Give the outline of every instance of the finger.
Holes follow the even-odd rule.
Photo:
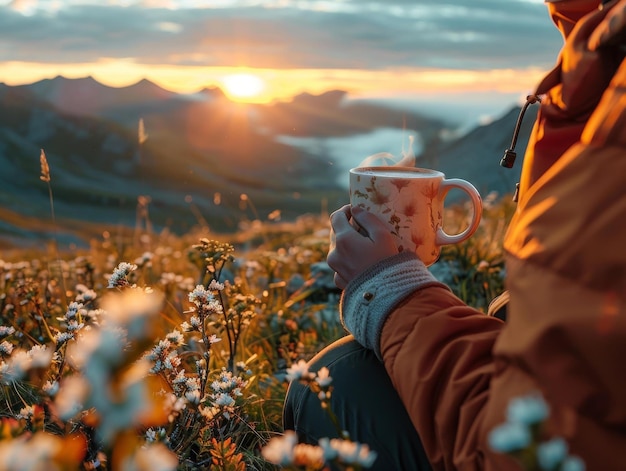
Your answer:
[[[348,231],[354,231],[354,228],[351,226],[349,221],[351,216],[350,205],[346,205],[333,212],[330,217],[330,222],[332,230],[337,233]]]
[[[372,213],[361,208],[356,207],[352,209],[352,216],[360,227],[363,228],[369,238],[373,241],[379,240],[382,237],[388,238],[389,234],[389,227],[375,215]]]
[[[335,273],[334,278],[334,282],[337,287],[342,290],[347,286],[347,282],[337,273]]]

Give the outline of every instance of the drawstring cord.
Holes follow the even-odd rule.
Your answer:
[[[514,149],[515,149],[523,118],[527,109],[530,105],[541,101],[541,98],[537,95],[528,95],[526,98],[526,102],[523,106],[518,116],[517,122],[515,127],[511,144],[510,148],[506,150],[503,157],[500,162],[500,166],[507,168],[512,168],[516,159],[517,155]]]
[[[535,103],[541,102],[541,98],[538,95],[534,94],[526,96],[526,102],[523,106],[518,116],[512,139],[510,148],[506,150],[503,157],[500,162],[501,167],[512,168],[515,162],[517,155],[515,148],[524,116],[529,106]],[[512,201],[516,202],[518,201],[519,184],[517,182],[514,196]]]

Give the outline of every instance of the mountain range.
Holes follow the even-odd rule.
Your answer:
[[[345,91],[336,90],[318,95],[302,94],[287,102],[256,105],[230,102],[218,88],[205,89],[193,94],[174,94],[145,79],[129,87],[115,88],[103,85],[92,78],[68,79],[61,76],[26,85],[12,86],[0,83],[0,247],[23,246],[48,240],[53,232],[61,244],[85,244],[88,236],[97,235],[106,226],[133,227],[141,222],[179,234],[200,223],[220,232],[237,230],[242,221],[280,216],[285,220],[345,204],[347,189],[338,183],[336,162],[330,162],[322,146],[293,146],[286,137],[340,140],[375,132],[382,128],[416,131],[422,144],[416,165],[438,168],[448,176],[468,179],[484,194],[495,190],[501,194],[512,191],[520,171],[501,168],[497,163],[509,144],[519,109],[513,106],[502,117],[453,139],[447,138],[455,124],[412,110],[348,99]],[[525,119],[518,141],[518,153],[523,153],[534,117]],[[40,180],[40,154],[44,150],[52,176],[49,183]]]

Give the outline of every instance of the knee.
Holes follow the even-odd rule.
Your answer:
[[[292,381],[288,388],[283,407],[283,425],[285,430],[295,430],[301,439],[308,442],[335,430],[327,415],[322,409],[317,394],[312,391],[309,386],[298,381]],[[358,381],[350,381],[356,367],[362,368],[364,363],[375,362],[378,367],[382,366],[373,353],[358,344],[351,335],[340,339],[323,349],[308,362],[308,370],[315,373],[324,367],[329,368],[334,384],[338,378],[342,384],[341,391],[348,396],[352,396],[355,391],[347,391],[349,383],[352,387],[359,388]],[[333,403],[339,398],[333,393]]]

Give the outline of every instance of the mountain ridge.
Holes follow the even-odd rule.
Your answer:
[[[150,214],[156,227],[183,232],[199,222],[190,207],[190,200],[215,230],[232,231],[242,219],[266,216],[278,209],[286,220],[325,207],[337,207],[346,201],[345,189],[337,185],[333,167],[327,164],[323,150],[295,148],[280,141],[279,136],[285,135],[340,139],[374,131],[382,127],[409,128],[419,132],[425,150],[417,161],[424,163],[434,156],[447,175],[474,180],[479,188],[485,181],[485,172],[501,173],[495,156],[493,169],[464,174],[478,165],[476,156],[490,154],[511,135],[515,109],[487,127],[479,127],[456,141],[448,142],[440,138],[452,124],[416,112],[347,100],[345,91],[335,90],[318,95],[304,93],[287,102],[278,102],[266,105],[244,105],[230,102],[219,89],[202,90],[193,96],[169,92],[146,80],[121,88],[108,87],[91,78],[71,79],[57,78],[28,85],[0,86],[0,165],[4,170],[0,176],[0,205],[30,218],[50,218],[47,188],[38,180],[39,152],[44,148],[50,164],[55,208],[60,217],[87,223],[134,225],[136,221],[138,197],[148,195]],[[510,171],[486,183],[485,191],[512,189],[516,173]],[[147,139],[143,144],[138,140],[138,121],[144,122]],[[0,237],[11,232],[1,220]],[[247,198],[248,208],[240,209],[242,194]],[[524,129],[519,139],[518,150],[524,145]],[[257,216],[249,213],[253,202]],[[66,96],[81,97],[68,102]],[[499,137],[487,139],[483,134]]]

